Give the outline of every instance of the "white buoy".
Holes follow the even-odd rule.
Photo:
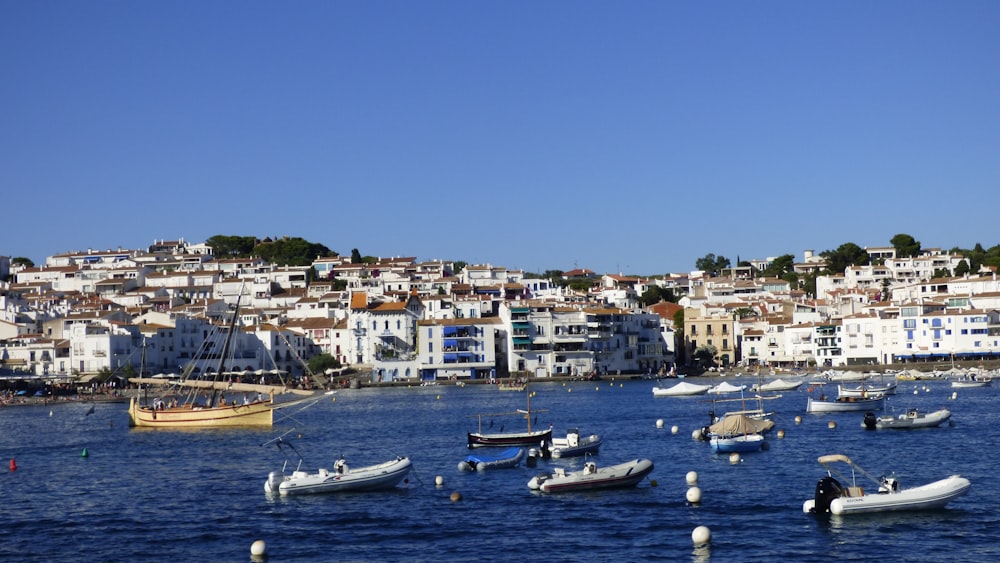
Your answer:
[[[952,401],[953,400],[957,399],[957,392],[953,392],[951,396]]]
[[[257,540],[252,543],[250,550],[252,556],[265,556],[267,553],[266,543],[262,540]]]
[[[831,420],[831,421],[828,422],[828,428],[831,429],[835,429],[836,427],[836,422]]]
[[[698,475],[696,471],[689,471],[686,475],[686,483],[690,486],[696,485],[698,481]]]
[[[679,432],[679,428],[677,425],[673,425],[671,428],[671,432],[672,434],[676,434]]]
[[[802,420],[801,416],[799,416],[797,415],[794,420],[795,420],[795,424],[800,424]]]
[[[783,429],[779,429],[777,432],[777,436],[780,440],[780,438],[784,438],[785,434],[785,432]]]
[[[435,477],[435,485],[439,487],[443,486],[444,482],[444,481],[442,476],[439,475]]]
[[[697,504],[701,502],[702,493],[700,488],[696,486],[691,486],[693,487],[689,487],[686,493],[686,499],[689,503],[693,504]]]
[[[919,389],[914,389],[914,390],[913,394],[916,395],[919,393]]]
[[[729,460],[731,464],[736,464],[742,461],[739,455],[740,454],[736,452],[732,452],[730,455]]]
[[[657,419],[656,424],[656,428],[663,428],[664,426],[664,420],[662,419]]]
[[[703,429],[699,428],[692,431],[692,439],[695,440],[701,440],[703,436],[702,430]]]
[[[711,539],[711,532],[709,528],[705,526],[698,526],[693,531],[691,537],[695,546],[702,546],[710,543]]]

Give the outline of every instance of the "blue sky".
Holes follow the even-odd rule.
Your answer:
[[[882,247],[897,233],[911,234],[927,248],[1000,244],[996,223],[1000,191],[1000,5],[994,1],[691,2],[489,1],[40,1],[0,0],[0,255],[29,257],[39,264],[47,255],[90,248],[144,248],[157,239],[201,241],[214,235],[298,236],[345,254],[451,259],[539,271],[580,269],[648,275],[688,271],[707,253],[740,260],[833,249],[845,242]]]

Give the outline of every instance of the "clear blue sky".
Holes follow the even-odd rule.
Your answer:
[[[87,248],[144,248],[157,239],[202,241],[214,235],[298,236],[346,254],[461,260],[532,271],[581,268],[646,275],[688,271],[705,254],[747,259],[834,249],[844,242],[883,247],[897,233],[911,234],[927,248],[1000,244],[1000,2],[990,1],[539,1],[48,1],[0,0],[0,255],[29,257],[38,264],[48,255]]]

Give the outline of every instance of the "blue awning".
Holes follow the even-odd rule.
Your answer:
[[[454,326],[445,326],[443,329],[443,335],[446,336],[454,336],[458,333],[458,328]]]
[[[443,343],[445,347],[457,347],[458,343],[456,339],[444,339]]]

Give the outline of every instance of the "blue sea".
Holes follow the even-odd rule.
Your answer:
[[[531,385],[534,427],[552,424],[557,436],[572,427],[606,436],[596,462],[610,465],[643,456],[655,462],[654,472],[636,488],[550,495],[530,491],[525,484],[536,473],[554,465],[577,469],[582,460],[540,461],[538,466],[464,474],[456,466],[466,456],[465,433],[477,429],[479,412],[492,430],[525,428],[525,419],[501,414],[526,407],[526,394],[477,385],[341,390],[300,411],[278,411],[274,428],[185,431],[129,429],[125,403],[78,403],[0,408],[0,460],[15,460],[17,470],[0,470],[0,561],[251,561],[251,544],[262,539],[272,562],[353,561],[480,561],[487,560],[610,561],[970,561],[1000,560],[1000,482],[997,478],[1000,420],[997,387],[953,391],[946,382],[901,382],[888,410],[950,408],[953,425],[916,431],[866,431],[861,428],[862,413],[805,414],[806,386],[767,403],[778,423],[765,451],[744,454],[738,462],[712,452],[708,443],[692,439],[692,432],[709,422],[709,411],[739,410],[740,403],[713,404],[704,397],[652,397],[653,381],[603,381],[593,382],[545,382]],[[940,511],[843,517],[805,515],[800,508],[824,473],[817,456],[843,452],[874,474],[895,472],[903,487],[919,485],[957,473],[972,480],[971,492]],[[305,459],[303,468],[329,467],[340,454],[355,466],[381,462],[400,454],[412,457],[415,472],[396,491],[270,499],[262,489],[269,470],[280,469],[286,457],[272,441],[281,434]],[[689,506],[685,476],[697,471],[702,502]],[[691,533],[701,525],[711,529],[711,544],[695,547]]]

